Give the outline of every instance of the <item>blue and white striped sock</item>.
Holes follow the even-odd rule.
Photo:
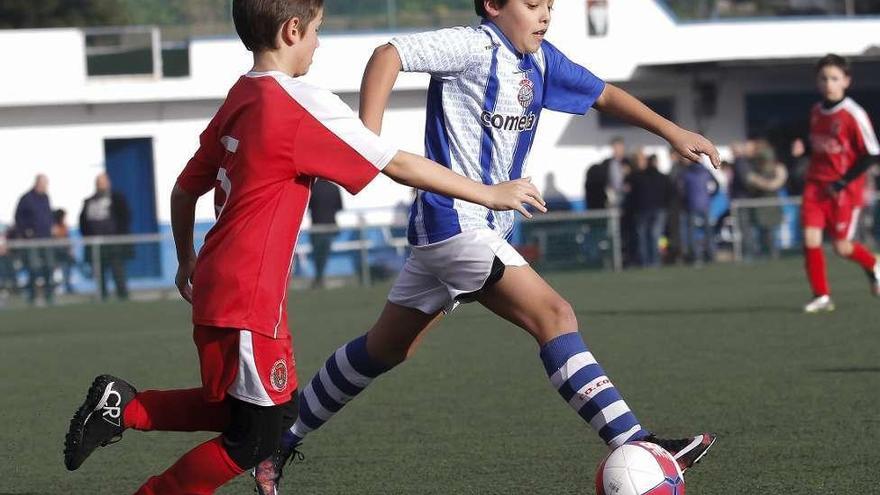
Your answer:
[[[540,355],[551,382],[565,401],[593,428],[606,443],[613,448],[628,442],[646,437],[649,433],[643,429],[597,361],[588,350],[578,331],[560,336],[541,347]]]
[[[339,348],[325,363],[318,373],[300,393],[299,412],[295,425],[284,435],[283,442],[288,446],[300,443],[306,435],[322,426],[346,404],[361,392],[377,377],[391,368],[375,361],[369,356],[366,346],[367,337],[364,335]]]

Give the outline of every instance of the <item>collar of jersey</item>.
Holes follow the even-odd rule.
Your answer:
[[[483,27],[492,33],[512,52],[519,58],[523,58],[524,55],[515,48],[510,41],[504,34],[501,30],[494,22],[485,19],[480,23]]]
[[[826,115],[829,115],[835,113],[841,109],[844,105],[850,98],[846,95],[842,100],[833,106],[829,108],[825,108],[823,101],[819,103],[820,112]]]
[[[274,70],[270,70],[268,71],[250,71],[244,75],[247,77],[254,78],[260,77],[275,76],[290,77],[290,76],[280,71]]]

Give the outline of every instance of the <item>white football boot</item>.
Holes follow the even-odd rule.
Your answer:
[[[871,284],[871,291],[874,296],[880,297],[880,259],[874,265],[873,271],[867,271],[868,276]]]
[[[829,295],[823,295],[816,298],[809,303],[804,308],[804,312],[807,313],[812,314],[824,312],[834,312],[835,306]]]

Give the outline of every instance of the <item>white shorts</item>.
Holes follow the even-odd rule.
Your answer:
[[[506,266],[524,266],[529,263],[505,240],[492,230],[479,230],[462,233],[441,242],[422,246],[412,246],[412,252],[390,292],[387,300],[395,304],[418,310],[430,315],[441,310],[448,312],[454,309],[460,296],[472,293],[482,289],[491,273],[496,257]]]

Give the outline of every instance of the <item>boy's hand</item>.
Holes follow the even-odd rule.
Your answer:
[[[675,150],[685,158],[700,164],[702,154],[708,156],[714,168],[719,169],[721,165],[721,160],[718,151],[712,142],[701,135],[680,128],[676,133],[671,136],[668,141]]]
[[[196,255],[194,252],[190,257],[179,262],[179,265],[175,280],[175,283],[181,295],[188,303],[192,304],[192,275],[194,271],[196,262]]]
[[[523,178],[490,186],[488,199],[484,205],[492,210],[501,211],[514,210],[519,211],[525,218],[532,218],[532,214],[525,208],[524,204],[531,205],[543,213],[547,212],[544,201],[536,187],[532,184],[530,178]]]

